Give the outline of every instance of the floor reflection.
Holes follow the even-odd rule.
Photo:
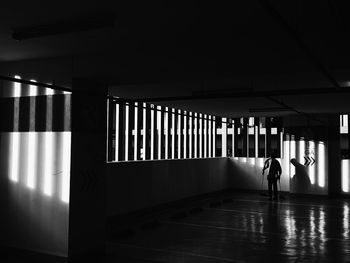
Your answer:
[[[232,261],[249,262],[350,262],[349,222],[350,210],[349,203],[342,200],[331,200],[289,199],[278,202],[267,202],[267,197],[247,198],[248,194],[245,198],[233,198],[234,201],[215,208],[205,208],[202,213],[175,220],[163,219],[164,227],[152,233],[121,240],[115,243],[115,253],[126,253],[126,257],[134,257],[139,251],[140,246],[148,252],[142,251],[147,256],[147,260],[159,259],[159,254],[154,252],[155,249],[167,254],[171,262],[203,262],[209,258],[216,259],[210,262]],[[182,254],[184,258],[168,255],[168,250],[175,250]],[[123,250],[125,244],[134,246],[135,250],[131,249],[130,254]],[[153,251],[156,257],[150,256],[148,249]],[[196,255],[196,260],[191,256]]]

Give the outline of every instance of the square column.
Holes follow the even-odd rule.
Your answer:
[[[328,117],[328,175],[328,190],[329,196],[333,196],[332,197],[340,195],[341,191],[341,167],[340,144],[340,125],[339,114],[329,114]]]
[[[75,260],[88,259],[100,256],[104,254],[106,217],[106,200],[105,196],[106,180],[106,149],[107,127],[107,86],[102,84],[86,80],[77,79],[73,79],[72,106],[71,166],[70,192],[69,215],[69,227],[68,250],[69,259],[75,262]]]

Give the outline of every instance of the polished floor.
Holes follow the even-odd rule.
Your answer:
[[[341,199],[288,197],[277,201],[269,201],[266,196],[262,196],[258,194],[231,194],[213,202],[209,201],[203,204],[200,209],[184,210],[174,214],[164,214],[159,216],[156,221],[138,229],[135,233],[110,240],[107,245],[108,257],[110,262],[249,262],[350,262],[350,204],[349,199]]]
[[[350,199],[329,199],[325,197],[287,197],[277,201],[269,201],[267,197],[258,194],[238,193],[232,193],[192,203],[154,215],[146,220],[142,219],[137,225],[133,223],[128,231],[122,231],[118,234],[111,236],[106,244],[107,254],[103,257],[83,262],[144,262],[154,263],[167,262],[195,262],[207,263],[236,262],[332,262],[350,262]],[[43,262],[64,263],[66,259],[28,252],[19,251],[11,249],[0,248],[0,262],[8,263],[27,262]]]

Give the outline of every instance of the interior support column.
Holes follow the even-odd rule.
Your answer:
[[[340,122],[338,114],[329,114],[328,117],[329,124],[328,127],[328,181],[328,188],[329,196],[338,196],[341,192],[341,167],[340,144]]]
[[[105,240],[105,223],[106,215],[105,211],[106,201],[105,195],[106,191],[106,146],[107,124],[107,88],[105,85],[89,81],[78,79],[73,79],[72,108],[72,127],[71,160],[70,195],[69,212],[69,228],[68,249],[69,259],[73,261],[84,259],[90,259],[98,257],[99,261],[104,252]]]

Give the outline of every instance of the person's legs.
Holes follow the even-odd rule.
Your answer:
[[[272,180],[269,180],[268,178],[268,191],[269,197],[272,201]]]
[[[277,184],[277,180],[273,180],[273,184],[274,198],[276,200],[278,200],[278,191]]]

